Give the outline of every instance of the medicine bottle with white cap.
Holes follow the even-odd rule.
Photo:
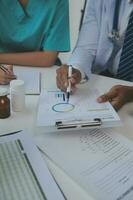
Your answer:
[[[12,80],[10,83],[10,91],[11,107],[12,111],[17,112],[23,111],[25,107],[25,85],[23,80]]]
[[[3,88],[1,88],[0,91],[0,119],[2,119],[6,118],[10,116],[10,100],[7,96],[8,92],[7,89]]]

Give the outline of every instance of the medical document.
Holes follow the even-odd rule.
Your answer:
[[[50,134],[48,133],[44,133],[44,139],[42,144],[42,138],[37,137],[36,142],[39,146],[48,156],[53,161],[60,167],[72,178],[92,196],[96,200],[133,200],[133,143],[124,137],[109,129],[90,129],[85,131],[78,130],[67,132],[55,132]]]
[[[40,96],[38,112],[37,119],[37,126],[54,126],[56,122],[61,122],[59,121],[66,123],[78,121],[79,123],[85,121],[92,121],[95,119],[100,119],[102,122],[102,126],[106,126],[109,127],[119,125],[117,124],[121,121],[118,115],[109,102],[105,103],[101,103],[101,104],[96,102],[96,98],[100,95],[99,94],[97,90],[91,90],[87,88],[78,88],[74,94],[70,96],[69,102],[67,102],[66,95],[66,94],[58,90],[49,90],[51,91],[44,90],[42,91]]]
[[[19,133],[13,134],[5,136],[0,136],[0,199],[3,200],[54,200],[63,200],[64,198],[61,193],[49,171],[37,148],[33,143],[31,139],[26,132],[21,132]]]

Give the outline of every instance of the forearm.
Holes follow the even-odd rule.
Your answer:
[[[0,56],[0,63],[7,64],[18,65],[27,66],[31,66],[35,67],[33,66],[44,67],[49,67],[53,65],[54,65],[55,62],[57,58],[58,54],[57,52],[26,52],[22,53],[1,53]]]

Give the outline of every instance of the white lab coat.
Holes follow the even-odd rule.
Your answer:
[[[70,60],[69,63],[82,71],[84,71],[88,76],[89,77],[91,73],[91,71],[98,73],[105,70],[109,67],[110,57],[111,59],[111,63],[113,66],[115,60],[115,65],[119,63],[118,60],[120,59],[120,55],[123,42],[121,42],[121,47],[118,53],[112,56],[112,54],[114,49],[114,45],[109,38],[109,34],[110,34],[112,30],[114,13],[115,7],[115,1],[117,0],[89,0],[86,10],[86,15],[83,23],[82,28],[79,34],[78,40],[75,48],[73,52]],[[129,16],[131,11],[133,8],[133,3],[129,3],[128,0],[122,0],[119,17],[119,21],[120,35],[122,39],[127,26]],[[125,10],[126,7],[126,12]]]

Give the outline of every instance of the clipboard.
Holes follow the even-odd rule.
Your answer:
[[[99,95],[100,94],[95,91],[78,89],[76,93],[70,97],[70,101],[69,104],[66,102],[65,97],[65,93],[62,92],[58,90],[53,90],[48,91],[43,89],[40,96],[37,117],[37,127],[44,127],[50,131],[55,130],[53,131],[60,130],[68,130],[77,128],[78,129],[99,128],[118,126],[122,125],[121,124],[119,116],[109,102],[101,104],[97,103],[96,99]]]
[[[57,128],[58,129],[66,129],[81,128],[87,128],[96,127],[100,127],[102,124],[102,122],[100,118],[96,118],[96,119],[89,121],[90,120],[86,121],[88,120],[80,121],[81,120],[77,121],[75,121],[71,122],[73,121],[68,122],[67,120],[67,122],[59,121],[55,123],[55,125]]]

